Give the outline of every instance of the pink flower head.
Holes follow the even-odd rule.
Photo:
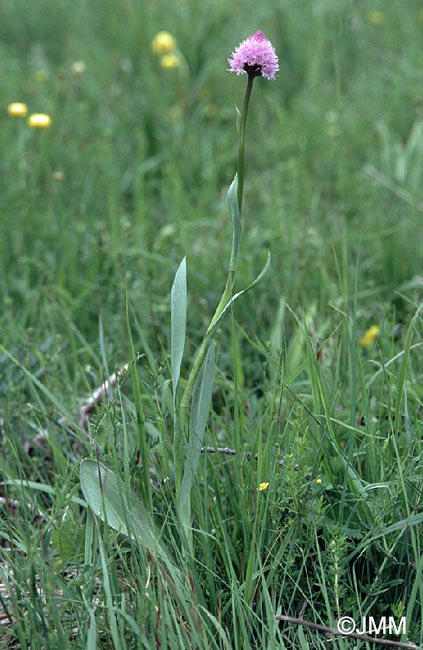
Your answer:
[[[236,72],[238,75],[247,73],[251,76],[262,76],[271,80],[275,79],[275,73],[279,70],[278,59],[274,48],[271,43],[265,36],[262,31],[259,30],[245,40],[240,43],[228,60],[230,67],[229,71]]]

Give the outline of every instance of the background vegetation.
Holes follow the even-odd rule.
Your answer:
[[[66,0],[6,1],[0,4],[0,85],[4,106],[0,120],[0,260],[1,280],[0,347],[1,603],[0,647],[32,648],[324,648],[329,642],[321,634],[274,620],[277,614],[298,616],[333,627],[340,616],[407,616],[408,639],[422,645],[422,416],[423,364],[421,340],[423,169],[423,8],[419,0],[337,0],[242,2]],[[272,269],[260,287],[239,300],[216,337],[217,370],[206,440],[209,446],[236,449],[237,454],[202,454],[192,496],[194,553],[187,552],[178,522],[173,471],[173,419],[170,389],[170,287],[181,259],[187,255],[189,304],[182,384],[223,289],[230,250],[230,228],[224,197],[236,169],[237,147],[234,104],[241,104],[245,80],[226,72],[228,55],[239,42],[260,27],[279,53],[281,69],[276,82],[255,81],[248,126],[243,240],[236,286],[249,285],[271,251]],[[137,369],[151,457],[153,516],[158,538],[167,546],[174,574],[155,548],[143,543],[129,515],[143,507],[131,502],[130,490],[140,498],[143,471],[139,461],[139,392],[132,387]],[[82,458],[98,460],[116,476],[119,526],[108,526],[93,515],[81,493],[79,475]],[[180,52],[179,67],[165,69],[150,44],[159,30],[172,32]],[[80,407],[108,375],[126,364],[119,385],[81,422]],[[49,130],[30,130],[25,120],[7,116],[8,102],[25,101],[31,113],[46,112],[53,118]],[[337,639],[338,648],[366,648],[365,642]],[[378,336],[361,339],[372,324],[380,328]]]

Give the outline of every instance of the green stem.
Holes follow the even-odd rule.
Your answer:
[[[224,291],[195,358],[180,404],[181,418],[181,430],[185,429],[187,414],[195,383],[215,332],[215,324],[232,295],[235,278],[236,267],[236,263],[232,254],[226,283]],[[254,75],[248,75],[248,80],[240,122],[239,129],[238,172],[238,180],[237,197],[240,216],[241,215],[242,207],[244,176],[245,140],[246,123],[250,98],[254,79]]]
[[[242,210],[243,188],[244,180],[245,138],[246,124],[249,104],[253,83],[255,77],[252,75],[248,75],[248,80],[244,100],[243,110],[241,116],[239,131],[239,142],[238,165],[238,203],[240,214]]]

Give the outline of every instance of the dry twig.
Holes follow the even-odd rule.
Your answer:
[[[88,415],[102,402],[108,399],[110,389],[116,386],[118,377],[128,370],[129,366],[130,365],[126,364],[112,374],[96,389],[93,392],[88,399],[84,402],[79,411],[79,415],[78,424],[80,428],[85,429],[87,428],[87,423]]]
[[[404,643],[390,640],[380,639],[367,635],[354,632],[344,633],[337,629],[328,627],[323,625],[307,621],[301,618],[297,618],[285,615],[278,615],[274,617],[278,620],[296,625],[302,626],[319,631],[329,636],[340,636],[344,638],[351,638],[365,642],[382,645],[382,646],[391,648],[405,648],[409,650],[419,650],[418,646],[410,642]]]

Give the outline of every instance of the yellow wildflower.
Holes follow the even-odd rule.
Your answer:
[[[164,54],[168,54],[176,50],[176,42],[173,36],[169,32],[165,31],[160,31],[154,38],[151,45],[151,48],[154,54],[162,55]]]
[[[31,114],[28,120],[28,124],[31,128],[36,129],[48,129],[51,125],[52,121],[50,116],[46,114],[40,114]]]
[[[316,479],[316,484],[320,485],[322,482],[323,481],[319,478]]]
[[[266,490],[269,486],[269,482],[262,482],[257,489],[258,491],[262,491]]]
[[[370,11],[366,13],[366,18],[369,23],[379,26],[383,25],[385,21],[385,15],[383,12],[379,11]]]
[[[178,55],[174,54],[167,54],[163,56],[162,56],[160,60],[160,63],[163,68],[168,69],[175,69],[179,67],[180,65],[180,59]]]
[[[24,117],[27,113],[27,106],[25,103],[19,102],[15,102],[8,105],[8,115],[11,117]]]
[[[369,347],[374,341],[378,335],[380,331],[380,327],[376,325],[372,325],[371,327],[367,329],[359,341],[359,345],[362,347]]]

